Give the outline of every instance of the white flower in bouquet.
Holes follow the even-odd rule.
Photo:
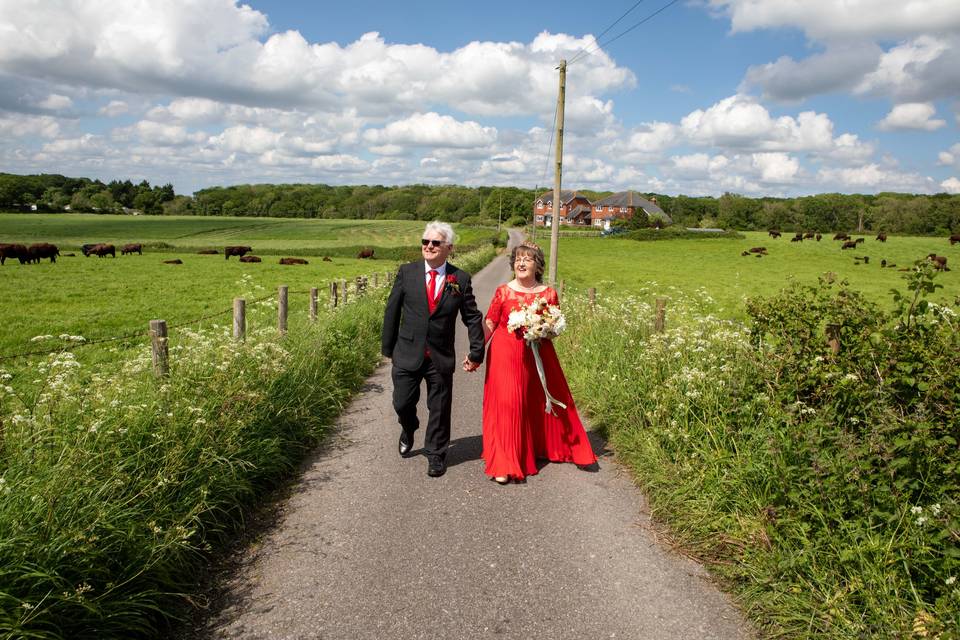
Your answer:
[[[535,362],[545,397],[545,412],[554,414],[553,406],[556,405],[566,409],[566,405],[552,396],[547,389],[545,373],[539,350],[539,341],[543,339],[553,339],[562,333],[566,325],[565,318],[557,306],[548,304],[543,298],[537,297],[534,301],[508,314],[507,330],[511,332],[521,332],[522,336],[533,352]]]

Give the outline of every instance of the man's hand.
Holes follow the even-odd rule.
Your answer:
[[[473,362],[469,357],[470,356],[465,356],[462,365],[464,371],[468,372],[472,372],[480,367],[480,363]]]

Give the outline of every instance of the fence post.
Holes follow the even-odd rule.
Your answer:
[[[841,348],[840,335],[840,324],[826,324],[826,330],[827,342],[831,349],[834,355],[839,354]]]
[[[564,292],[565,280],[561,279],[559,283],[557,291],[558,297],[559,298],[561,298]]]
[[[347,283],[346,279],[341,279],[340,283],[341,295],[341,304],[346,304],[348,296],[347,293]]]
[[[363,294],[364,290],[364,276],[357,276],[355,279],[355,287],[358,297]]]
[[[375,272],[372,275],[372,288],[377,290],[378,286],[378,274],[379,273]]]
[[[337,281],[331,281],[330,286],[330,304],[331,308],[336,308],[338,305],[338,300]]]
[[[596,290],[594,287],[590,287],[588,290],[590,308],[593,310],[595,306],[596,300]]]
[[[169,361],[167,324],[165,320],[151,320],[149,323],[149,333],[152,343],[152,355],[154,372],[157,377],[166,377],[169,373]]]
[[[288,297],[288,286],[284,285],[279,287],[278,294],[278,328],[281,334],[285,334],[287,330]]]
[[[245,314],[245,299],[241,298],[235,298],[233,302],[233,336],[235,340],[241,341],[245,340],[246,323]]]
[[[315,322],[317,319],[318,288],[315,287],[310,289],[310,295],[309,310],[310,318],[311,322]]]
[[[665,321],[665,310],[666,300],[663,298],[656,298],[656,312],[654,324],[654,331],[658,333],[664,331]]]

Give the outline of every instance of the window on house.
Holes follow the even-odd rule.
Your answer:
[[[628,212],[628,208],[626,207],[621,207],[620,210],[621,213],[626,213]]]

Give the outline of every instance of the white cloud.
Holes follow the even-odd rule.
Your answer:
[[[878,128],[885,131],[900,130],[914,130],[933,131],[946,126],[946,121],[941,119],[930,119],[937,111],[931,103],[906,103],[897,105],[877,124]]]
[[[98,155],[103,153],[107,149],[103,137],[88,133],[76,138],[61,138],[45,144],[41,147],[43,152],[49,154],[77,154],[77,153]]]
[[[363,135],[364,140],[374,146],[389,145],[471,148],[489,146],[497,140],[497,130],[493,127],[485,127],[474,121],[460,122],[450,116],[430,112],[421,114],[415,114],[405,119],[392,122],[382,129],[367,129]]]
[[[833,0],[710,0],[710,5],[719,9],[729,16],[733,32],[792,27],[800,29],[813,39],[839,39],[855,37],[884,38],[904,37],[921,32],[941,33],[960,30],[960,4],[953,0],[848,0],[841,2]]]
[[[939,152],[938,157],[937,164],[943,166],[954,166],[960,171],[960,143],[956,143],[949,148],[949,150]]]
[[[74,105],[72,99],[64,95],[52,93],[42,100],[37,103],[37,106],[43,109],[52,111],[68,109]]]
[[[225,117],[226,105],[215,101],[203,98],[180,98],[172,101],[166,106],[158,106],[151,109],[147,114],[148,118],[159,121],[172,121],[189,124],[201,124],[219,122]]]
[[[785,153],[753,153],[752,162],[754,168],[759,171],[761,181],[768,183],[786,183],[794,181],[798,174],[800,167],[798,160]]]
[[[960,180],[956,177],[950,177],[940,183],[940,186],[945,192],[953,194],[960,194]]]
[[[112,100],[106,105],[105,105],[98,110],[98,114],[107,117],[115,117],[127,113],[129,109],[129,105],[125,101],[119,100]]]
[[[45,138],[54,138],[60,135],[61,131],[59,123],[56,119],[50,116],[38,116],[25,114],[0,112],[0,136],[18,137],[37,136]]]
[[[865,74],[875,70],[882,54],[880,46],[867,42],[844,42],[831,45],[823,52],[798,61],[785,55],[775,62],[749,67],[744,82],[744,88],[759,86],[765,98],[781,101],[796,101],[812,95],[848,90],[860,81]]]
[[[869,190],[881,191],[930,192],[933,180],[914,173],[904,173],[891,168],[884,168],[875,163],[856,168],[823,168],[818,173],[818,183],[822,185],[836,184],[846,190],[858,191]]]
[[[113,131],[114,138],[120,140],[128,140],[132,137],[146,144],[162,146],[182,146],[190,144],[198,144],[204,142],[208,136],[202,132],[191,132],[181,125],[173,125],[144,120],[129,127],[118,128]]]
[[[882,55],[876,69],[865,75],[853,89],[855,93],[890,96],[901,102],[923,102],[956,94],[960,83],[960,37],[937,37],[922,35],[908,42],[893,47]]]

